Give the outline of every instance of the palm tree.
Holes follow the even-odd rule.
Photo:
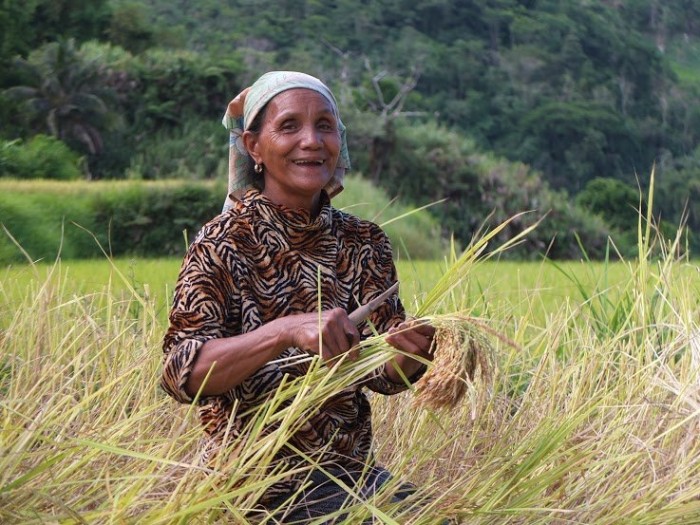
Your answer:
[[[70,39],[46,44],[31,54],[28,59],[16,58],[14,66],[27,77],[25,84],[12,87],[5,90],[6,96],[19,102],[29,125],[37,132],[46,132],[68,143],[75,142],[80,144],[92,155],[97,155],[103,150],[103,144],[101,131],[107,126],[111,113],[105,102],[107,93],[100,85],[100,66],[96,62],[84,59],[76,48],[74,41]]]

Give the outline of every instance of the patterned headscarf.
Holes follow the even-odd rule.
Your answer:
[[[341,147],[337,166],[332,178],[324,188],[331,198],[343,190],[344,173],[351,168],[346,139],[346,129],[340,119],[337,103],[333,95],[326,85],[318,79],[305,73],[285,71],[273,71],[262,75],[252,86],[245,99],[243,119],[237,119],[227,113],[223,119],[223,124],[230,132],[229,175],[229,196],[239,200],[245,192],[253,183],[251,176],[253,161],[243,144],[242,133],[248,129],[264,106],[278,94],[289,89],[302,88],[313,90],[323,95],[330,103],[340,131]],[[224,210],[231,203],[228,198]]]

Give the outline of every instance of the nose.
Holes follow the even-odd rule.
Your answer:
[[[308,125],[303,127],[301,135],[300,144],[302,148],[311,149],[319,149],[322,145],[322,141],[320,132],[312,125]]]

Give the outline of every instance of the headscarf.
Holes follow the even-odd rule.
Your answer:
[[[247,189],[253,186],[251,174],[254,161],[243,144],[242,133],[248,129],[264,106],[277,95],[287,90],[298,88],[310,89],[323,95],[330,103],[340,131],[341,146],[337,166],[331,179],[324,188],[331,198],[342,191],[344,174],[350,167],[350,162],[346,138],[346,129],[340,118],[337,103],[332,93],[325,84],[318,79],[305,73],[286,71],[273,71],[262,75],[251,87],[245,98],[243,119],[237,119],[226,113],[222,123],[230,132],[229,175],[229,197],[224,209],[230,204],[230,198],[240,199]]]

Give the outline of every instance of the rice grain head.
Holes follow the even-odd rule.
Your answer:
[[[444,408],[452,409],[458,405],[469,391],[472,405],[472,417],[476,418],[476,412],[490,392],[495,368],[494,359],[494,350],[489,340],[477,324],[466,318],[456,319],[442,320],[436,324],[436,331],[433,342],[435,358],[429,369],[416,384],[416,395],[413,406],[437,409]]]

